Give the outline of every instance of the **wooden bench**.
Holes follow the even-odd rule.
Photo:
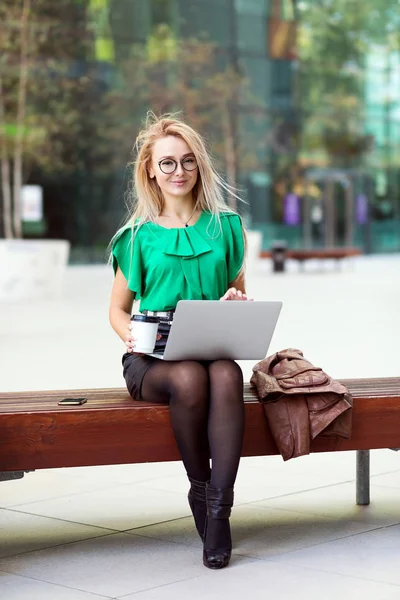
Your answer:
[[[168,406],[133,401],[125,389],[97,389],[89,390],[0,393],[0,479],[10,479],[22,477],[25,472],[38,469],[151,462],[175,461],[180,459],[170,424]],[[321,438],[313,441],[311,452],[357,451],[357,504],[369,504],[369,450],[381,448],[400,448],[400,378],[379,379],[356,379],[343,381],[353,395],[353,431],[351,440]],[[278,453],[264,416],[262,404],[256,398],[253,389],[246,383],[244,390],[246,414],[246,425],[242,456],[274,455]],[[74,407],[60,407],[56,402],[67,396],[84,396],[89,400],[85,405]]]
[[[285,253],[286,258],[290,258],[299,262],[302,267],[307,260],[316,259],[322,260],[327,259],[332,259],[336,260],[338,264],[342,259],[361,255],[362,253],[360,249],[355,247],[345,247],[337,248],[332,248],[297,249],[288,249]],[[262,251],[260,255],[263,258],[272,258],[272,251]]]

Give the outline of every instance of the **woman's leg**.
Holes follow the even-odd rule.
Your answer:
[[[209,378],[207,370],[203,365],[195,361],[165,362],[159,361],[148,370],[144,377],[141,390],[143,401],[169,403],[171,422],[174,433],[181,456],[188,475],[192,479],[202,482],[210,481],[209,449],[207,435],[207,430],[209,403]]]
[[[206,559],[207,566],[214,568],[220,568],[229,562],[231,543],[229,519],[225,517],[213,518],[211,514],[229,515],[229,504],[232,505],[233,497],[233,487],[236,477],[241,453],[244,429],[243,375],[241,369],[235,362],[227,360],[219,360],[211,363],[208,368],[210,384],[210,403],[208,423],[208,434],[212,463],[211,479],[209,491],[210,503],[204,548],[207,554]],[[223,553],[212,553],[218,549],[226,549],[225,559]]]
[[[244,429],[244,421],[245,415],[243,397],[243,375],[241,369],[234,361],[226,360],[219,360],[211,363],[208,368],[210,384],[210,403],[208,423],[208,435],[212,460],[211,485],[218,488],[228,488],[233,487],[236,477],[241,453]]]

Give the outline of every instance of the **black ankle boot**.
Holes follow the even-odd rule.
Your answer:
[[[196,528],[203,542],[204,540],[204,534],[207,511],[206,500],[206,488],[207,482],[203,482],[195,480],[189,477],[191,485],[188,495],[188,500],[195,522]]]
[[[206,525],[204,535],[203,565],[211,569],[220,569],[226,567],[229,563],[231,556],[232,545],[230,536],[229,519],[233,502],[233,488],[221,489],[212,487],[208,484],[206,490],[207,514]],[[229,522],[226,524],[228,528],[228,536],[225,530],[220,543],[213,543],[211,548],[207,543],[207,529],[211,520],[225,520]]]

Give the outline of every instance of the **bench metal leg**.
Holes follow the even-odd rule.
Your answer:
[[[23,478],[24,476],[24,471],[9,471],[7,472],[0,472],[0,481],[14,480]]]
[[[370,450],[358,450],[356,458],[356,501],[357,505],[369,505],[370,501]]]
[[[0,472],[0,482],[3,481],[15,480],[23,478],[25,473],[34,472],[32,471],[7,471],[5,472]]]

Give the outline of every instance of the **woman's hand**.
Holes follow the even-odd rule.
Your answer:
[[[236,288],[234,287],[230,287],[227,291],[220,299],[222,301],[253,301],[253,299],[252,298],[248,298],[247,295]]]
[[[125,343],[127,352],[132,353],[134,350],[135,339],[132,335],[132,325],[130,322],[128,326],[128,331],[125,337]]]
[[[133,353],[135,352],[134,348],[136,339],[133,337],[132,332],[132,323],[129,323],[128,328],[128,332],[125,338],[125,343],[127,350],[128,353]],[[157,341],[158,341],[162,338],[162,334],[157,334]]]

